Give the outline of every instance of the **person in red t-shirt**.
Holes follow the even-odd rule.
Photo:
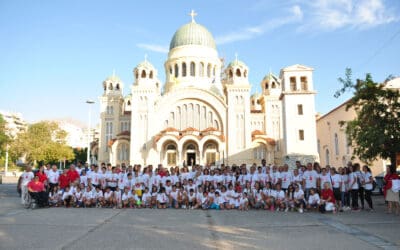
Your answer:
[[[321,196],[320,205],[323,205],[325,211],[331,211],[334,213],[336,212],[335,201],[334,193],[330,187],[329,181],[324,183],[324,188],[321,192]]]
[[[74,165],[71,165],[69,170],[67,172],[68,177],[71,183],[78,182],[79,182],[80,177],[78,171],[76,170]]]
[[[69,187],[70,181],[68,174],[68,170],[66,169],[65,168],[62,175],[60,175],[59,179],[59,183],[60,189],[64,190],[68,185]]]
[[[46,188],[48,184],[48,178],[44,170],[45,168],[44,166],[40,166],[39,170],[36,174],[36,176],[40,177],[39,178],[39,181],[43,183]]]
[[[162,179],[162,177],[166,177],[167,175],[167,174],[164,167],[163,168],[162,164],[159,164],[158,167],[158,174]]]
[[[396,214],[400,214],[399,199],[399,193],[397,192],[393,192],[392,187],[392,181],[395,180],[399,179],[399,177],[396,172],[396,169],[389,166],[387,166],[386,173],[384,177],[384,185],[385,183],[384,189],[384,193],[385,201],[387,201],[387,213],[392,213],[392,208]]]
[[[31,197],[36,200],[36,203],[40,206],[38,207],[43,207],[48,205],[48,195],[46,191],[46,189],[43,183],[39,181],[39,176],[36,175],[33,180],[28,183],[28,190]]]

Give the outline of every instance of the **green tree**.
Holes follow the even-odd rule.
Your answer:
[[[339,78],[338,81],[344,86],[334,94],[338,97],[347,91],[353,91],[353,97],[347,102],[346,110],[354,108],[356,115],[355,119],[348,121],[341,121],[340,124],[345,127],[350,142],[354,147],[354,153],[362,160],[366,162],[370,162],[378,158],[389,159],[391,160],[392,167],[395,167],[396,161],[396,154],[400,152],[400,91],[386,88],[385,85],[374,82],[370,74],[366,74],[365,80],[357,80],[355,84],[352,79],[352,73],[351,69],[347,68],[345,74],[345,78]]]
[[[20,133],[11,145],[10,150],[14,158],[24,156],[28,164],[36,162],[56,162],[63,159],[70,160],[74,158],[72,148],[66,145],[65,141],[67,134],[65,131],[59,128],[58,123],[43,121],[30,125],[25,132]]]
[[[0,158],[5,155],[6,147],[7,143],[11,142],[10,141],[10,139],[6,132],[6,122],[1,114],[0,115]]]
[[[85,163],[87,159],[87,148],[74,148],[73,151],[75,156],[75,160],[76,162],[80,162]]]

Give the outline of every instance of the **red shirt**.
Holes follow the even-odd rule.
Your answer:
[[[397,174],[393,173],[394,174],[386,174],[384,177],[385,183],[386,181],[385,189],[388,190],[386,189],[391,189],[392,187],[392,180],[398,179],[399,178]]]
[[[45,173],[41,173],[39,170],[36,174],[36,176],[40,177],[39,178],[39,181],[43,183],[48,180],[47,175]]]
[[[326,189],[328,190],[323,189],[321,193],[321,196],[323,200],[328,200],[329,196],[331,198],[329,202],[335,203],[335,199],[333,191],[330,189]]]
[[[158,175],[161,177],[166,177],[167,175],[166,171],[164,170],[160,171],[159,170]]]
[[[78,172],[75,170],[70,169],[70,170],[67,171],[67,175],[68,175],[70,181],[73,182],[78,179],[80,178],[78,177],[80,177]]]
[[[69,176],[67,175],[62,174],[61,176],[60,174],[59,180],[59,184],[61,189],[63,189],[69,185],[70,181]]]
[[[39,182],[36,182],[32,180],[32,182],[31,180],[28,184],[28,188],[32,189],[35,192],[40,192],[44,190],[44,186],[43,182],[37,181]]]

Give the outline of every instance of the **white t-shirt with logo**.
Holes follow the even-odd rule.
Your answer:
[[[318,173],[314,170],[308,171],[310,170],[308,170],[303,173],[303,180],[305,180],[305,188],[307,189],[312,188],[316,188],[317,182],[317,180],[319,177]]]

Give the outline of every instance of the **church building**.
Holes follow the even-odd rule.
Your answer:
[[[278,164],[289,163],[292,167],[297,159],[303,162],[318,160],[314,97],[316,93],[313,87],[313,68],[297,64],[281,69],[279,76],[269,73],[260,81],[262,92],[251,95],[251,84],[248,77],[250,72],[246,64],[237,58],[225,66],[219,56],[214,38],[206,28],[195,21],[192,11],[192,20],[178,29],[171,39],[168,56],[164,64],[166,78],[164,85],[158,78],[157,69],[146,59],[133,69],[133,83],[127,86],[114,74],[103,81],[104,92],[100,99],[101,110],[100,133],[98,145],[98,161],[114,164],[157,164],[161,163],[165,166],[188,165],[251,164],[265,158],[268,164]],[[129,94],[123,95],[124,86]]]

